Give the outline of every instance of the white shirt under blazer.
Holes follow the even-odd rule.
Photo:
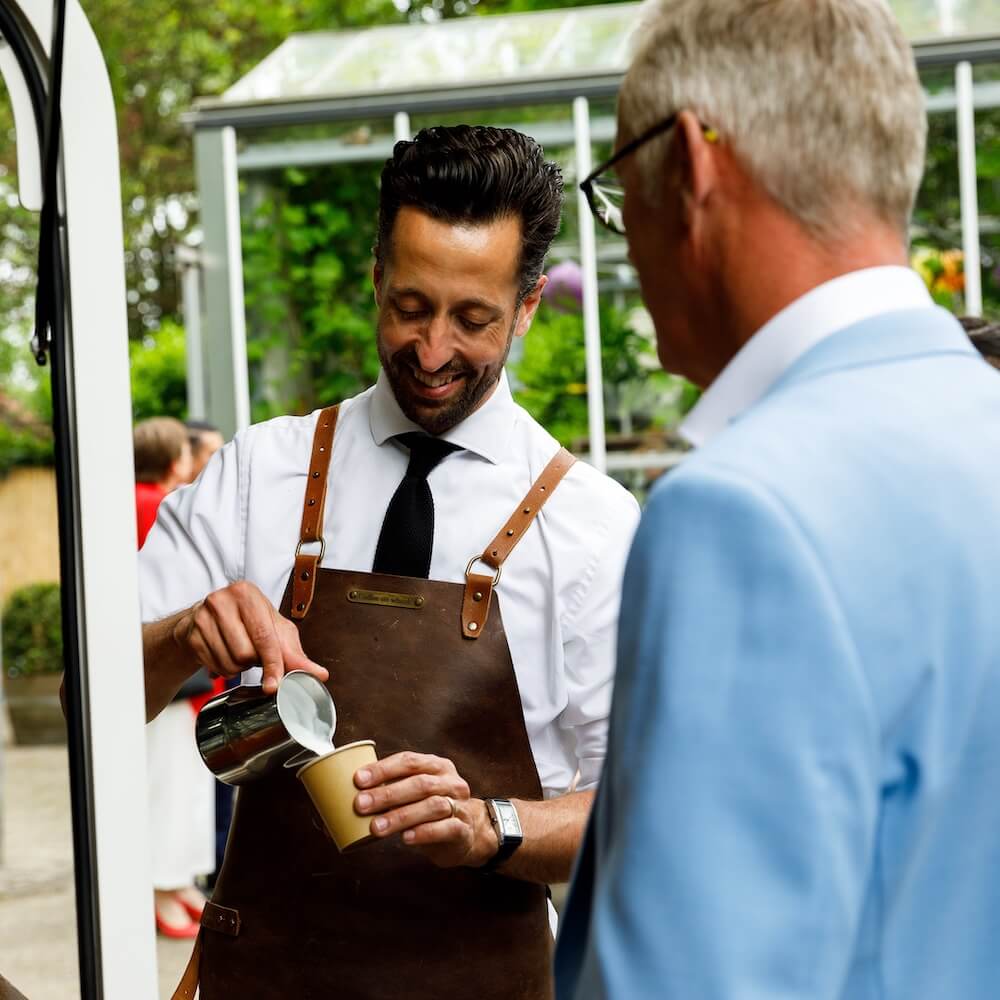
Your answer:
[[[595,787],[604,760],[613,675],[621,579],[639,513],[637,502],[624,488],[582,461],[575,463],[506,562],[495,594],[500,604],[534,759],[546,797]],[[285,416],[248,428],[214,456],[195,484],[168,495],[138,558],[143,622],[159,620],[198,602],[209,593],[241,578],[253,582],[278,607],[294,560],[317,411],[307,416]],[[435,529],[430,579],[464,584],[466,567],[504,524],[558,448],[558,443],[513,400],[505,374],[488,401],[443,437],[464,449],[448,456],[428,476],[435,506]],[[383,374],[374,387],[341,404],[330,467],[324,522],[326,546],[322,567],[369,572],[386,509],[407,468],[408,452],[391,438],[419,428],[403,415]],[[244,674],[246,683],[259,682],[259,669]]]

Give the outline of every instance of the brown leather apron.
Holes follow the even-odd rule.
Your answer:
[[[303,788],[291,772],[240,789],[222,871],[201,925],[200,1000],[256,1000],[328,998],[347,1000],[543,1000],[552,996],[550,932],[545,887],[469,868],[440,869],[395,837],[340,854],[325,833]],[[327,472],[336,420],[336,407],[322,412],[317,424],[296,562],[281,605],[282,614],[297,621],[304,651],[330,671],[329,687],[337,705],[337,744],[374,738],[380,758],[408,749],[450,758],[475,796],[541,800],[542,790],[526,732],[519,693],[499,608],[490,599],[503,562],[574,460],[561,450],[483,555],[470,561],[465,584],[319,568],[322,552],[307,554],[302,547],[321,542]],[[490,566],[491,576],[471,572],[477,560]]]

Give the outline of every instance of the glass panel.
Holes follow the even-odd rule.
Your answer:
[[[994,0],[890,0],[890,5],[900,22],[908,38],[914,41],[926,41],[951,36],[969,36],[996,33],[1000,28],[1000,9]]]
[[[245,102],[343,95],[379,91],[402,92],[413,88],[480,84],[485,82],[598,74],[620,71],[627,66],[630,39],[639,21],[639,4],[620,4],[524,14],[462,17],[436,23],[376,27],[362,31],[322,32],[294,35],[224,94],[224,101]],[[896,0],[891,4],[908,37],[915,41],[1000,33],[1000,5],[994,0]]]
[[[550,11],[519,15],[457,18],[434,24],[375,27],[362,32],[321,32],[292,36],[254,70],[226,92],[224,100],[238,102],[415,88],[613,71],[624,67],[630,34],[636,25],[638,4],[623,4],[606,7]]]

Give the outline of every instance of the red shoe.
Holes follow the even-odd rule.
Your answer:
[[[199,923],[202,917],[204,909],[204,903],[200,906],[196,906],[179,897],[175,897],[185,909],[192,921]]]
[[[200,929],[199,924],[193,921],[185,925],[174,925],[168,923],[156,912],[155,917],[156,926],[158,933],[166,937],[174,939],[192,939],[198,936]]]

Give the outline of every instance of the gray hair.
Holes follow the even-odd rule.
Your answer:
[[[818,239],[836,239],[851,235],[860,211],[895,226],[905,238],[923,170],[927,127],[924,99],[911,48],[884,0],[657,0],[647,11],[635,57],[621,89],[618,112],[627,134],[634,137],[674,111],[689,110],[718,132],[756,182]],[[661,138],[637,151],[638,163],[650,198],[655,196],[665,143]]]

